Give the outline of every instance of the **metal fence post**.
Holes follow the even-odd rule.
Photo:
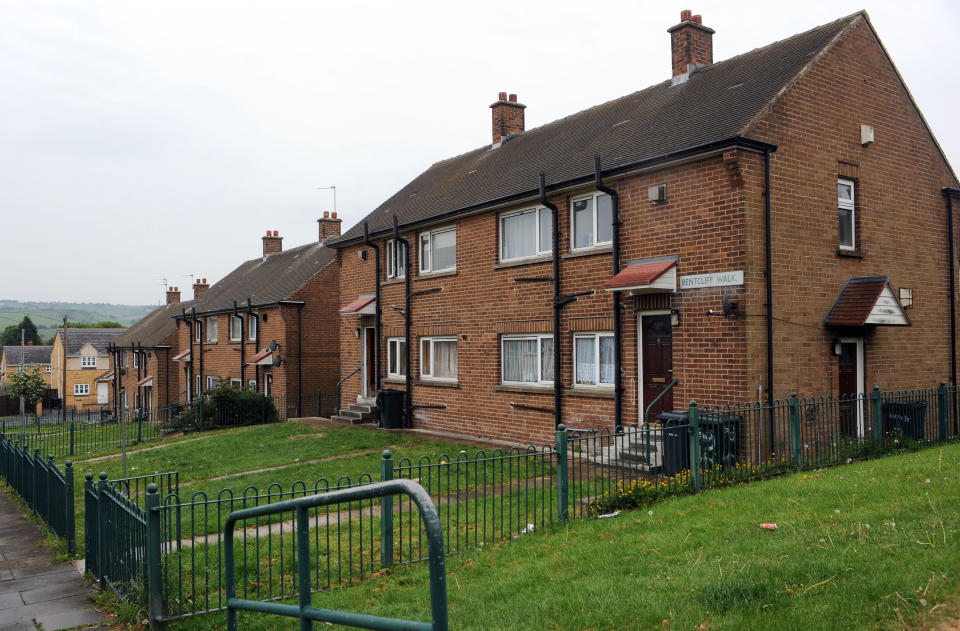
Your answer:
[[[791,441],[792,447],[792,456],[794,461],[799,464],[801,459],[802,451],[800,420],[800,409],[798,396],[796,392],[792,392],[790,398]]]
[[[558,497],[557,496],[558,515],[559,521],[567,521],[569,517],[569,478],[568,455],[568,435],[567,430],[564,424],[558,424],[556,431],[556,437]]]
[[[317,398],[317,417],[322,417],[322,391],[318,390],[316,394]]]
[[[701,456],[699,423],[697,402],[694,400],[690,400],[688,416],[690,425],[690,468],[691,478],[695,491],[699,492],[701,483],[700,478],[700,462]]]
[[[71,457],[75,455],[75,424],[71,421],[70,425],[69,434],[69,453]]]
[[[381,497],[381,557],[382,567],[386,568],[393,567],[393,495]],[[381,481],[385,482],[393,479],[393,467],[392,452],[388,450],[383,450],[381,464]]]
[[[96,522],[98,515],[97,507],[93,505],[95,494],[95,488],[93,480],[93,474],[89,472],[85,474],[84,491],[84,499],[85,551],[86,571],[95,577],[98,577],[98,570],[96,566],[96,534],[98,527]]]
[[[101,472],[98,477],[97,488],[97,522],[96,545],[96,564],[99,574],[96,578],[100,580],[106,575],[108,568],[104,567],[103,559],[104,545],[107,544],[107,533],[104,532],[106,523],[104,513],[105,503],[103,499],[107,485],[107,480],[108,476],[106,472]]]
[[[138,416],[137,433],[136,444],[140,444],[142,441],[142,432],[143,414],[143,410],[141,407],[138,411]]]
[[[880,445],[883,441],[883,436],[882,417],[881,413],[882,407],[881,403],[882,397],[879,391],[879,386],[875,385],[870,395],[872,434],[873,443]]]
[[[160,500],[157,483],[150,483],[147,488],[147,494],[145,499],[146,525],[146,573],[145,580],[148,597],[148,614],[151,622],[157,622],[162,615],[161,562],[161,516],[159,508]]]
[[[73,555],[76,551],[75,507],[74,490],[74,472],[72,460],[66,460],[65,465],[64,474],[66,486],[65,501],[65,526],[67,542],[68,554]]]
[[[32,461],[32,476],[33,480],[32,493],[32,498],[31,507],[36,514],[38,510],[38,499],[40,494],[41,482],[40,478],[41,474],[42,460],[39,448],[35,448]]]
[[[52,510],[51,502],[53,479],[53,473],[55,465],[53,454],[48,454],[44,475],[46,481],[45,488],[44,509],[41,514],[48,525],[52,525],[52,518],[51,520]]]
[[[939,440],[944,441],[948,439],[949,400],[948,395],[948,390],[945,382],[941,381],[938,386],[937,390],[938,402],[938,414]]]

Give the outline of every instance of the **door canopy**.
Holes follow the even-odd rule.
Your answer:
[[[613,277],[604,283],[603,288],[607,291],[618,291],[633,295],[649,293],[664,293],[676,291],[676,272],[677,258],[672,257],[660,259],[649,259],[633,262]]]
[[[824,326],[832,327],[899,326],[907,326],[911,324],[904,311],[903,307],[892,288],[889,277],[870,277],[850,278],[834,303],[824,320]]]

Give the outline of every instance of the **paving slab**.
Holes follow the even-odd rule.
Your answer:
[[[85,584],[81,576],[70,563],[54,564],[51,550],[40,546],[41,536],[40,527],[24,516],[19,505],[9,494],[9,488],[0,491],[0,631],[51,631],[105,625],[106,619],[93,606],[94,590]]]

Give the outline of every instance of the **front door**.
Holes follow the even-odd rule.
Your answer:
[[[640,387],[641,421],[645,422],[646,407],[668,387],[673,378],[672,361],[672,330],[669,313],[660,315],[644,315],[640,317],[641,369],[642,374]],[[660,412],[673,410],[672,390],[670,391],[650,410],[649,419],[653,421]]]
[[[376,397],[376,367],[375,344],[376,336],[374,327],[365,327],[364,331],[363,348],[364,352],[363,371],[363,383],[362,396],[368,398]]]
[[[107,404],[109,401],[109,385],[106,383],[99,382],[101,383],[97,383],[97,404]]]
[[[839,405],[840,435],[846,438],[853,438],[863,436],[864,432],[863,401],[864,388],[863,363],[863,339],[856,338],[840,340],[840,354],[838,358],[839,375],[838,392],[841,398]]]

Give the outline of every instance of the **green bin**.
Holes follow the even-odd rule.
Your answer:
[[[380,405],[380,426],[385,429],[402,429],[403,405],[405,391],[390,389],[383,389],[379,391]]]

